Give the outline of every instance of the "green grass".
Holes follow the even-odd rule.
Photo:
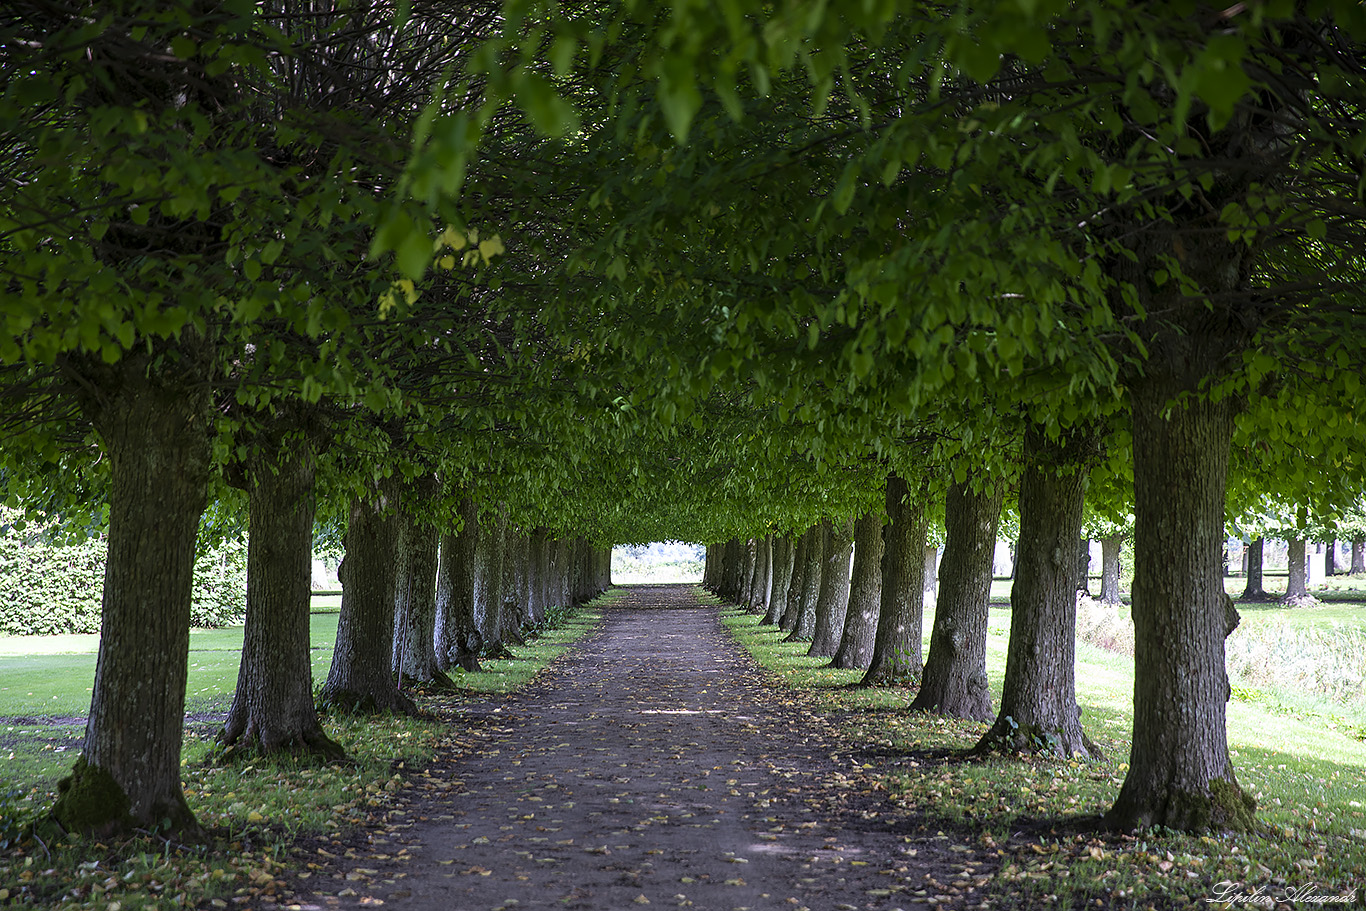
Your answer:
[[[439,718],[473,694],[483,698],[512,693],[599,624],[601,606],[617,597],[611,592],[602,600],[556,617],[510,660],[486,662],[482,673],[456,674],[457,694],[415,692],[419,706],[437,715],[425,718],[327,716],[323,725],[348,751],[348,762],[320,765],[288,759],[217,765],[212,760],[213,725],[189,725],[182,760],[186,798],[200,823],[212,830],[210,844],[178,847],[151,836],[109,842],[55,835],[40,820],[55,798],[55,781],[68,772],[76,754],[69,744],[81,727],[11,726],[0,754],[0,906],[53,908],[62,911],[92,908],[231,907],[238,903],[276,895],[284,885],[277,879],[285,866],[305,875],[314,856],[291,856],[291,844],[302,836],[334,840],[338,854],[345,829],[363,823],[404,821],[394,801],[421,779],[419,771],[437,751],[460,752],[478,736],[463,725],[449,725]],[[24,662],[22,700],[35,699],[49,681],[63,688],[59,703],[76,707],[71,714],[83,714],[88,708],[95,644],[64,643],[72,652],[44,655],[41,643],[0,642],[0,679],[12,685],[9,668]],[[236,679],[241,629],[192,633],[190,695],[206,706],[227,707]],[[314,681],[322,679],[330,661],[337,619],[334,613],[313,615]],[[60,664],[78,681],[58,681],[42,662]],[[13,714],[9,697],[0,694],[0,714]]]
[[[905,688],[849,689],[861,672],[827,669],[827,660],[806,658],[806,644],[781,642],[781,635],[752,615],[725,610],[724,623],[776,678],[817,710],[847,712],[846,734],[881,758],[867,760],[872,788],[887,790],[895,804],[925,832],[941,834],[999,858],[1000,869],[969,901],[987,900],[993,906],[1205,907],[1212,885],[1224,880],[1268,885],[1277,893],[1290,886],[1318,883],[1322,892],[1338,894],[1361,886],[1366,870],[1366,745],[1318,722],[1253,703],[1231,702],[1228,721],[1230,747],[1241,785],[1258,800],[1262,831],[1232,836],[1193,836],[1151,831],[1136,838],[1099,833],[1095,821],[1114,801],[1127,768],[1132,712],[1132,659],[1081,643],[1077,650],[1077,687],[1086,731],[1106,752],[1103,762],[966,758],[987,725],[905,711],[915,692]],[[999,703],[1010,615],[1008,607],[997,604],[990,611],[987,661],[995,701]],[[925,650],[934,615],[925,616]],[[944,894],[955,900],[964,896],[952,886]]]

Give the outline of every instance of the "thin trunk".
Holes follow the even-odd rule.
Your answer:
[[[1359,536],[1352,539],[1351,546],[1351,567],[1350,571],[1352,575],[1358,575],[1366,573],[1366,536]]]
[[[793,550],[794,554],[793,568],[785,604],[779,625],[781,631],[791,633],[796,627],[801,605],[801,593],[805,583],[805,577],[808,567],[807,559],[811,541],[809,530],[795,537]]]
[[[1247,545],[1247,562],[1246,585],[1240,600],[1249,601],[1263,601],[1268,600],[1268,596],[1263,587],[1264,548],[1265,543],[1264,538],[1258,537]]]
[[[527,595],[530,620],[534,626],[539,627],[545,622],[548,605],[549,547],[549,530],[543,526],[538,526],[531,535],[528,565],[529,586]]]
[[[1188,831],[1253,825],[1253,803],[1237,785],[1226,740],[1226,703],[1230,691],[1226,673],[1224,641],[1237,617],[1223,587],[1220,558],[1224,540],[1225,487],[1233,422],[1232,403],[1183,399],[1174,403],[1166,388],[1142,386],[1131,392],[1136,525],[1132,614],[1135,626],[1135,676],[1133,736],[1128,773],[1106,821],[1123,830],[1159,825]]]
[[[1102,539],[1102,578],[1100,600],[1108,604],[1117,604],[1121,603],[1120,580],[1120,560],[1123,537],[1122,533],[1116,533]]]
[[[1315,605],[1319,602],[1309,594],[1307,586],[1307,541],[1301,537],[1288,539],[1288,569],[1287,590],[1280,603],[1294,607]]]
[[[313,540],[315,460],[312,441],[303,435],[269,441],[272,451],[258,452],[243,477],[249,500],[248,558],[245,625],[238,679],[232,705],[217,740],[234,755],[251,756],[275,753],[312,753],[328,759],[343,759],[345,750],[322,731],[313,700],[310,645],[311,560]]]
[[[841,640],[832,661],[832,667],[844,669],[865,669],[871,660],[879,610],[882,581],[881,566],[884,552],[882,511],[878,509],[869,512],[859,519],[854,528],[854,554],[845,626]]]
[[[789,588],[792,581],[795,546],[791,535],[779,535],[774,537],[771,550],[772,580],[768,608],[761,622],[766,625],[777,625],[786,607]]]
[[[476,564],[476,548],[478,537],[478,509],[471,497],[464,497],[460,504],[461,527],[459,533],[442,536],[436,597],[436,648],[439,665],[443,670],[458,666],[467,671],[481,670],[478,659],[483,643],[476,616],[475,586]]]
[[[1336,537],[1328,541],[1325,548],[1325,576],[1330,577],[1337,574],[1337,553],[1338,543]]]
[[[923,606],[925,561],[924,556],[928,525],[923,495],[919,490],[913,499],[909,499],[910,490],[905,480],[895,473],[889,473],[886,484],[885,505],[888,522],[883,531],[884,552],[881,563],[881,587],[878,618],[872,656],[860,685],[909,685],[919,683],[922,671]]]
[[[823,559],[830,530],[828,522],[822,521],[813,526],[807,533],[809,537],[800,599],[794,628],[785,641],[796,641],[809,642],[814,632],[823,565]]]
[[[1084,537],[1080,539],[1078,561],[1079,570],[1076,590],[1089,595],[1090,540]]]
[[[977,752],[1047,753],[1062,757],[1100,758],[1100,752],[1083,732],[1075,692],[1076,603],[1082,566],[1065,558],[1069,543],[1078,540],[1083,519],[1089,460],[1096,440],[1091,434],[1079,432],[1050,442],[1040,428],[1029,428],[1024,437],[1024,469],[1018,497],[1020,527],[1019,550],[1020,564],[1011,594],[1011,623],[1001,704],[996,720],[975,748]]]
[[[755,540],[756,551],[754,580],[751,593],[750,612],[762,614],[767,611],[771,585],[771,565],[772,535],[766,535]]]
[[[181,762],[195,540],[206,499],[211,457],[211,411],[206,394],[159,384],[144,358],[131,357],[110,368],[96,368],[97,392],[82,404],[102,441],[110,465],[108,547],[101,610],[101,634],[83,754],[59,786],[53,816],[68,830],[105,835],[152,827],[197,838],[201,831],[182,794]]]
[[[816,621],[807,656],[832,658],[838,649],[847,617],[853,544],[853,519],[845,519],[838,522],[827,522],[828,528],[822,560],[821,585],[817,600]]]
[[[757,565],[757,554],[756,541],[752,539],[746,539],[742,544],[742,563],[740,589],[738,594],[737,603],[747,609],[751,609],[756,588],[755,578]]]
[[[440,489],[435,475],[428,475],[418,479],[404,490],[398,542],[396,550],[395,627],[392,668],[402,687],[405,681],[413,681],[446,689],[454,688],[454,684],[443,672],[435,652],[436,608],[436,585],[439,557],[439,540],[437,529],[415,515],[415,506],[434,498]]]
[[[370,492],[352,500],[345,543],[346,553],[338,572],[343,589],[336,642],[329,674],[318,699],[326,709],[368,714],[390,712],[415,715],[418,709],[399,689],[392,672],[392,654],[396,574],[394,562],[395,546],[400,529],[399,482],[394,476],[378,482]]]
[[[923,548],[922,600],[925,609],[935,609],[938,601],[938,590],[939,586],[938,573],[940,562],[940,550],[938,546],[926,543]]]
[[[992,720],[991,696],[986,673],[985,652],[992,562],[997,526],[1003,498],[1003,485],[993,482],[982,492],[973,490],[971,480],[951,485],[946,497],[946,542],[940,568],[940,588],[929,652],[919,692],[910,708],[955,717],[986,721]]]

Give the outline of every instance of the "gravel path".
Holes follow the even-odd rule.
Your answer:
[[[784,702],[691,586],[632,587],[609,609],[603,626],[541,675],[533,686],[489,713],[482,747],[413,774],[399,826],[369,831],[352,858],[328,858],[285,904],[302,908],[397,907],[407,909],[629,909],[648,905],[705,909],[910,909],[927,871],[943,872],[948,861],[918,837],[911,848],[880,796],[836,786],[844,777],[819,723]]]

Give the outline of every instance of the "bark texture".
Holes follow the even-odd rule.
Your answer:
[[[897,474],[890,473],[886,482],[885,505],[888,522],[883,531],[884,551],[881,566],[881,586],[878,618],[872,655],[860,685],[908,685],[918,683],[922,673],[923,606],[925,561],[924,557],[927,523],[924,497],[919,495],[912,497],[907,482]]]
[[[1101,539],[1102,553],[1102,575],[1100,601],[1109,604],[1119,604],[1122,599],[1120,589],[1120,560],[1123,538],[1123,534],[1114,534]]]
[[[813,526],[806,534],[810,536],[807,548],[799,604],[794,627],[785,641],[798,641],[809,642],[813,635],[816,623],[816,611],[819,599],[824,556],[830,531],[829,523],[822,521]]]
[[[1281,602],[1290,607],[1313,606],[1319,602],[1308,592],[1307,541],[1302,537],[1288,539],[1288,567],[1287,590]]]
[[[439,484],[434,474],[414,480],[403,492],[399,534],[396,550],[395,619],[392,668],[402,687],[408,681],[432,686],[451,690],[455,685],[444,673],[436,652],[436,584],[439,560],[439,536],[436,528],[416,514],[420,504],[437,497]]]
[[[1249,601],[1263,601],[1268,600],[1268,596],[1263,587],[1264,549],[1265,542],[1263,538],[1259,537],[1248,544],[1246,556],[1246,585],[1240,600]]]
[[[867,669],[871,660],[879,610],[882,584],[881,566],[884,552],[882,510],[874,510],[860,517],[854,528],[854,549],[846,620],[840,642],[832,661],[832,666],[843,669]]]
[[[755,571],[750,603],[750,612],[762,614],[767,612],[770,597],[772,581],[772,534],[756,539],[755,545],[756,549]]]
[[[940,584],[930,648],[921,683],[921,688],[910,708],[955,717],[989,722],[993,716],[985,662],[985,651],[992,563],[1003,492],[1001,484],[991,483],[982,491],[973,490],[970,479],[951,485],[946,496],[946,543],[940,565]],[[1075,539],[1063,554],[1074,555]]]
[[[793,549],[794,555],[793,566],[786,601],[779,625],[780,630],[791,633],[796,627],[801,605],[801,593],[805,583],[805,577],[808,567],[808,555],[811,543],[810,529],[795,538]]]
[[[1233,419],[1231,404],[1183,400],[1174,404],[1169,389],[1140,386],[1132,392],[1136,535],[1132,611],[1135,627],[1134,727],[1129,771],[1107,821],[1122,830],[1161,824],[1176,829],[1245,828],[1252,824],[1253,801],[1238,786],[1229,757],[1226,735],[1226,701],[1229,695],[1224,648],[1231,608],[1223,587],[1224,497]]]
[[[436,650],[439,665],[443,671],[456,666],[468,671],[479,671],[478,655],[482,649],[482,637],[479,631],[475,609],[475,552],[478,535],[478,510],[473,500],[466,496],[460,503],[461,528],[458,533],[442,535],[436,596]]]
[[[392,477],[376,482],[369,492],[352,500],[345,542],[345,556],[338,571],[343,590],[336,642],[329,674],[319,696],[320,705],[328,709],[363,714],[391,712],[416,715],[416,706],[399,690],[392,672],[392,661],[395,585],[394,550],[400,528],[399,481]]]
[[[1100,752],[1083,732],[1075,692],[1076,607],[1082,566],[1067,557],[1069,547],[1080,535],[1090,459],[1095,452],[1095,438],[1081,430],[1052,442],[1038,428],[1028,429],[1024,441],[1025,466],[1018,493],[1020,532],[1018,550],[1019,564],[1011,594],[1011,624],[1001,704],[996,720],[976,747],[977,752],[1044,753],[1064,757],[1100,758]]]
[[[180,765],[196,532],[206,501],[211,458],[211,408],[205,391],[189,392],[175,384],[162,386],[143,357],[131,357],[109,368],[98,367],[86,380],[99,390],[81,403],[100,437],[110,464],[108,547],[101,611],[101,634],[83,755],[60,785],[52,814],[66,830],[108,835],[138,827],[159,828],[196,838],[201,831],[183,796]]]
[[[1350,571],[1352,575],[1356,575],[1366,573],[1366,537],[1357,537],[1352,539],[1351,546],[1351,566]]]
[[[842,637],[846,621],[851,580],[851,562],[853,547],[853,519],[830,521],[822,558],[821,584],[817,601],[816,622],[807,656],[833,658]]]
[[[246,757],[275,753],[314,754],[330,760],[343,758],[345,750],[323,732],[313,701],[310,644],[311,571],[314,511],[314,454],[312,441],[305,435],[275,436],[254,441],[267,449],[254,454],[243,478],[248,491],[249,523],[246,610],[242,652],[234,700],[217,740],[232,754]]]
[[[794,553],[794,543],[791,535],[777,535],[773,537],[771,562],[772,570],[772,580],[768,608],[761,622],[767,625],[778,625],[786,607],[789,588],[792,580]]]

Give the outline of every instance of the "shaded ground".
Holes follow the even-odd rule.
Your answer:
[[[975,857],[938,834],[911,830],[881,797],[852,787],[856,774],[817,719],[785,704],[689,585],[632,588],[608,612],[602,627],[544,673],[533,687],[503,703],[463,704],[459,722],[479,731],[481,746],[464,755],[439,756],[426,770],[406,770],[402,800],[349,840],[299,846],[317,858],[296,874],[286,906],[308,908],[391,906],[416,909],[624,908],[649,905],[706,909],[906,909],[951,888],[970,900],[976,879],[995,869],[996,857]]]

